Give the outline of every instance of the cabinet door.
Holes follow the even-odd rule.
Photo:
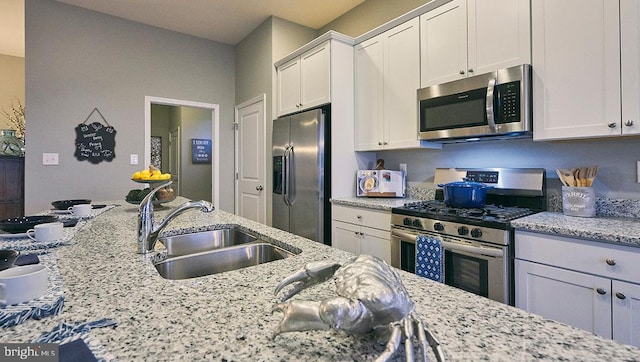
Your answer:
[[[417,107],[417,90],[420,86],[420,44],[419,19],[415,18],[384,33],[385,40],[384,55],[384,129],[385,138],[383,147],[387,149],[415,147],[419,147],[418,134]]]
[[[300,59],[301,64],[300,87],[300,97],[301,109],[307,109],[330,102],[330,43],[327,42],[303,54]]]
[[[468,0],[468,71],[469,75],[481,74],[521,64],[531,64],[530,0]]]
[[[278,109],[277,114],[280,116],[298,111],[300,107],[300,58],[296,58],[280,66],[277,70],[277,102]]]
[[[636,134],[640,133],[640,2],[637,0],[621,0],[620,5],[621,25],[621,45],[622,57],[621,61],[622,101],[622,130],[623,134]]]
[[[587,2],[580,0],[532,0],[532,50],[534,111],[534,140],[542,140],[580,138],[619,135],[621,131],[620,82],[619,1],[595,0]]]
[[[384,51],[382,34],[359,44],[354,48],[355,68],[355,150],[360,151],[376,150],[382,148],[383,134],[383,57]]]
[[[333,220],[332,223],[332,247],[355,254],[360,254],[360,228],[359,226],[342,222]]]
[[[466,0],[453,0],[453,1],[432,10],[420,16],[421,46],[421,87],[428,86],[466,77],[467,65],[467,9]]]
[[[391,253],[390,232],[385,232],[375,229],[368,229],[364,228],[362,237],[360,240],[360,249],[359,253],[362,254],[373,255],[385,261],[391,265]]]
[[[613,339],[619,342],[640,348],[640,285],[613,280],[612,284],[613,288]]]
[[[583,329],[605,338],[612,338],[611,297],[611,280],[587,274],[575,272],[520,260],[515,260],[515,274],[516,278],[515,289],[515,306],[528,312],[533,313]]]

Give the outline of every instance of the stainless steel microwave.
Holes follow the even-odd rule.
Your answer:
[[[419,116],[419,139],[446,143],[498,138],[532,137],[532,109],[531,66],[526,64],[513,67],[420,89],[417,92]]]

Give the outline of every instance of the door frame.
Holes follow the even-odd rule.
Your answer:
[[[212,202],[215,208],[219,210],[219,202],[220,198],[219,191],[219,143],[219,105],[215,104],[175,99],[165,98],[150,96],[145,96],[145,103],[144,107],[145,111],[144,140],[144,159],[147,166],[151,161],[151,147],[150,143],[151,131],[151,104],[157,104],[175,106],[182,106],[200,108],[211,110],[212,130],[211,139],[212,137],[212,188],[211,192],[212,196]]]
[[[239,147],[240,147],[238,138],[239,116],[239,110],[255,103],[262,102],[263,120],[262,119],[264,132],[262,135],[264,147],[263,154],[265,155],[262,166],[265,177],[264,184],[265,184],[264,205],[265,224],[267,223],[268,217],[267,213],[269,202],[269,197],[271,188],[269,175],[267,173],[267,160],[271,158],[266,155],[271,155],[266,151],[271,147],[267,143],[267,126],[266,103],[266,95],[264,93],[260,95],[239,104],[234,107],[234,125],[235,129],[234,136],[234,141],[235,145],[234,150],[235,155],[234,158],[234,205],[235,203],[234,212],[237,215],[239,211],[239,196],[238,180],[237,176],[239,171]]]

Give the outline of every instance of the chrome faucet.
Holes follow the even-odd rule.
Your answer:
[[[198,208],[204,212],[212,212],[215,208],[210,202],[202,200],[198,201],[189,201],[173,209],[158,225],[154,225],[154,209],[152,200],[157,190],[170,185],[173,181],[168,181],[159,185],[148,193],[141,202],[139,208],[137,229],[138,237],[138,245],[137,252],[140,254],[146,254],[152,251],[158,238],[159,234],[170,221],[188,209]]]

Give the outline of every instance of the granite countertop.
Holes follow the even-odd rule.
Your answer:
[[[604,217],[601,216],[593,218],[567,216],[560,212],[542,212],[536,214],[517,219],[511,222],[514,227],[518,229],[593,240],[612,243],[620,244],[628,246],[640,247],[640,218]]]
[[[170,281],[160,277],[147,256],[136,254],[136,206],[117,201],[122,205],[101,214],[76,233],[72,245],[59,247],[53,251],[64,283],[65,305],[60,315],[39,320],[28,320],[20,325],[2,330],[0,342],[27,342],[64,321],[74,323],[109,318],[117,320],[117,327],[92,329],[89,333],[93,340],[103,345],[118,361],[157,360],[285,361],[316,360],[320,361],[373,360],[384,350],[384,345],[377,344],[372,336],[353,336],[334,330],[286,333],[271,340],[271,333],[283,315],[270,312],[276,300],[272,292],[278,282],[310,261],[325,259],[341,262],[348,261],[353,255],[222,211],[207,214],[197,211],[187,211],[168,225],[173,233],[201,230],[222,225],[239,225],[302,252],[294,257],[239,270],[193,279]],[[550,360],[640,360],[640,350],[595,336],[590,333],[559,323],[399,270],[400,276],[429,327],[441,343],[448,361],[484,360],[501,361],[545,359]],[[304,291],[293,298],[319,300],[335,296],[333,282],[327,282]],[[393,360],[405,360],[403,346]],[[168,212],[166,208],[156,212],[160,218]]]
[[[377,198],[355,197],[345,197],[343,198],[332,198],[331,203],[336,205],[340,205],[358,207],[381,210],[390,210],[395,207],[399,207],[404,205],[405,203],[421,201],[417,199],[405,198]]]

